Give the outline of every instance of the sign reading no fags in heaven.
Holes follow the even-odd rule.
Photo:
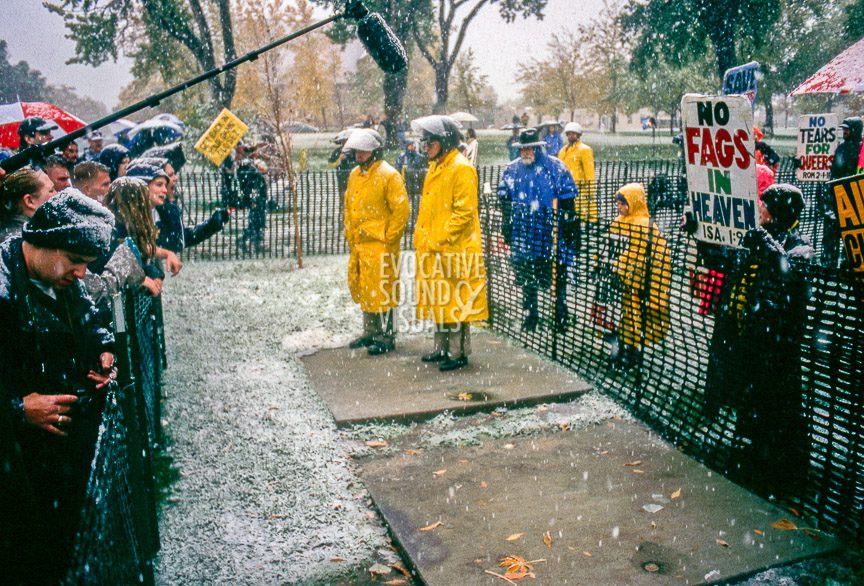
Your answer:
[[[812,114],[799,117],[796,155],[800,162],[800,166],[796,171],[796,178],[803,182],[821,182],[830,179],[830,170],[839,139],[837,114]]]
[[[758,226],[757,186],[754,151],[753,120],[750,101],[744,96],[708,96],[688,94],[682,98],[681,106],[684,131],[684,148],[689,200],[694,216],[698,221],[697,239],[714,244],[737,247],[747,231]]]

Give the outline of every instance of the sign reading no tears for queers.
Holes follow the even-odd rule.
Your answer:
[[[217,166],[221,165],[224,160],[248,130],[248,126],[228,109],[223,109],[207,130],[193,147]]]
[[[740,247],[740,242],[746,232],[757,226],[758,218],[757,190],[751,105],[747,97],[737,95],[720,97],[686,94],[681,103],[689,202],[699,225],[696,236],[699,240],[727,246]]]
[[[796,171],[796,177],[799,181],[806,182],[825,181],[829,179],[831,166],[839,140],[838,125],[838,114],[811,114],[800,116],[798,126],[797,148],[796,155],[800,162],[800,166]]]
[[[846,254],[851,268],[859,279],[864,279],[864,173],[830,182],[829,186],[833,194],[841,236]]]

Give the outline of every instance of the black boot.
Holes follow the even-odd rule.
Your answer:
[[[372,335],[363,335],[351,341],[348,346],[351,349],[357,349],[366,347],[370,347],[374,343]]]
[[[523,319],[521,328],[523,332],[535,332],[536,328],[539,321],[539,316],[535,313],[530,313]]]
[[[381,340],[377,340],[368,346],[368,353],[373,356],[378,355],[386,354],[395,350],[395,342]]]
[[[461,355],[457,358],[448,358],[439,364],[439,371],[444,372],[455,370],[464,367],[468,365],[468,359],[466,355]]]
[[[442,362],[449,359],[449,357],[447,353],[441,350],[437,350],[425,355],[421,357],[421,362],[429,363]]]

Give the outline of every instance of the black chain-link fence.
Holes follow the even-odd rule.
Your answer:
[[[160,434],[160,383],[164,342],[161,337],[161,300],[129,292],[123,301],[116,299],[115,322],[119,387],[109,390],[103,415],[85,503],[76,540],[72,566],[66,579],[66,584],[154,584],[152,562],[159,548],[156,491],[153,466],[153,452]]]
[[[862,451],[862,358],[862,297],[845,271],[818,265],[823,251],[822,184],[796,182],[791,159],[783,160],[775,180],[799,185],[807,202],[798,227],[815,248],[815,262],[793,262],[788,268],[743,262],[742,254],[714,253],[679,229],[687,195],[682,161],[598,162],[595,190],[599,216],[598,222],[581,222],[576,255],[566,265],[555,267],[554,284],[538,291],[538,324],[527,324],[524,291],[517,284],[510,249],[501,231],[502,216],[496,192],[503,166],[479,169],[481,214],[493,328],[571,368],[620,401],[683,451],[762,494],[781,497],[828,528],[860,539],[864,490]],[[260,248],[251,249],[241,246],[249,211],[240,208],[223,233],[184,254],[191,259],[223,259],[257,257],[294,257],[297,252],[293,204],[283,177],[268,178],[269,211]],[[300,173],[297,182],[297,213],[304,254],[340,254],[348,251],[341,231],[343,202],[334,172]],[[614,266],[621,263],[621,241],[644,239],[635,250],[645,256],[648,232],[655,234],[654,252],[661,255],[653,298],[627,288]],[[610,227],[617,214],[614,194],[630,181],[644,184],[654,229],[610,235]],[[201,222],[221,201],[217,174],[186,174],[181,183],[188,223]],[[419,200],[411,193],[412,214],[402,247],[410,250]]]

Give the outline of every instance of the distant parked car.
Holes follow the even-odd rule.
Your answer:
[[[321,132],[320,128],[307,124],[300,122],[294,122],[283,125],[283,129],[287,132],[292,133],[317,133]]]

